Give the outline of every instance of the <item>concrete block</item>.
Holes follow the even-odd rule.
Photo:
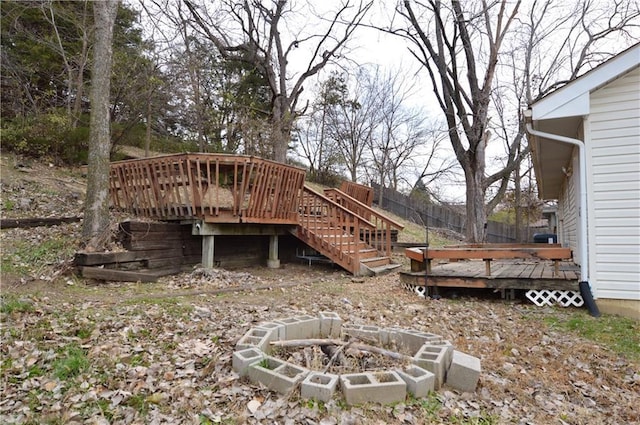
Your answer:
[[[269,354],[272,348],[270,342],[277,340],[277,333],[275,329],[273,330],[262,329],[256,326],[245,333],[236,344],[236,350],[240,350],[254,347]]]
[[[441,340],[440,342],[434,341],[428,342],[427,345],[441,347],[445,347],[446,349],[445,360],[445,369],[447,369],[448,370],[451,364],[453,355],[454,347],[452,343],[450,341],[446,340]]]
[[[258,362],[251,364],[248,369],[248,375],[250,380],[254,383],[259,383],[278,393],[284,394],[288,393],[310,372],[306,369],[270,356],[265,356]]]
[[[422,368],[431,372],[435,375],[435,381],[434,386],[436,390],[442,386],[445,380],[445,376],[447,371],[446,367],[446,357],[448,348],[445,346],[432,346],[425,343],[420,349],[417,354],[413,357],[413,363]]]
[[[369,402],[387,404],[404,401],[406,397],[406,384],[395,371],[386,371],[385,372],[365,373],[345,374],[340,376],[341,387],[347,404],[352,405],[361,404]]]
[[[254,347],[241,350],[235,351],[232,358],[232,365],[233,369],[238,375],[242,377],[247,375],[249,366],[254,363],[261,361],[265,354],[260,350]]]
[[[427,396],[430,391],[434,391],[435,381],[435,375],[431,372],[424,369],[416,365],[412,365],[402,369],[395,370],[398,374],[405,382],[407,386],[407,391],[417,398],[423,397]]]
[[[388,344],[394,347],[399,352],[412,356],[418,352],[424,344],[439,342],[443,340],[442,336],[435,334],[412,329],[394,328],[389,328],[389,339]]]
[[[397,347],[389,347],[390,345],[391,340],[396,337],[394,336],[395,332],[392,330],[388,328],[381,328],[379,331],[379,341],[381,345],[385,348],[390,348],[394,349]]]
[[[285,339],[285,329],[284,325],[272,322],[263,322],[256,326],[256,328],[261,329],[271,330],[275,332],[275,334],[276,340],[281,341]]]
[[[347,324],[343,324],[341,332],[344,337],[348,337],[357,339],[365,343],[371,343],[375,344],[380,342],[380,328],[376,326],[365,325]]]
[[[320,401],[327,402],[332,399],[334,393],[337,387],[339,377],[338,375],[315,372],[310,372],[302,382],[301,387],[301,395],[302,399],[314,399]]]
[[[446,383],[453,388],[465,392],[471,392],[475,391],[479,378],[481,370],[481,363],[479,358],[454,350],[453,355],[452,362],[447,374]]]
[[[320,338],[339,338],[343,321],[336,312],[319,312],[320,328]]]
[[[311,338],[315,338],[319,336],[320,328],[320,320],[316,317],[304,315],[294,317],[274,320],[274,323],[283,325],[285,329],[285,340],[289,340]]]

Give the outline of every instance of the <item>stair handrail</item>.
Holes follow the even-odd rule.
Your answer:
[[[360,208],[370,214],[387,222],[399,230],[404,229],[404,225],[383,214],[362,202],[344,192],[339,189],[335,188],[328,188],[323,190],[326,193],[335,192],[339,194],[351,203],[356,204]],[[355,212],[353,208],[345,207],[354,212]]]
[[[372,228],[372,232],[365,231],[364,238],[370,245],[376,246],[378,250],[390,257],[392,249],[391,240],[391,228],[393,227],[399,230],[403,229],[404,225],[388,217],[340,190],[336,188],[330,188],[323,190],[328,197],[348,209],[361,218],[369,217],[373,217],[374,224]],[[378,230],[383,232],[379,234]]]
[[[300,227],[304,236],[303,240],[316,249],[355,275],[359,275],[360,267],[360,251],[362,242],[359,237],[354,236],[360,234],[362,229],[375,229],[375,225],[371,222],[354,214],[353,212],[313,189],[305,184],[303,188],[303,195],[300,201]],[[326,223],[328,230],[332,227],[339,229],[339,233],[334,234],[330,232],[324,235],[316,228],[317,224],[313,217],[321,218]]]
[[[304,191],[310,192],[316,196],[331,204],[335,204],[336,207],[347,214],[351,216],[357,217],[359,221],[369,227],[374,228],[376,227],[375,224],[363,217],[358,215],[353,211],[328,197],[305,184],[304,187]]]

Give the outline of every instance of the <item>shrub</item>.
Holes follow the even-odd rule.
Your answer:
[[[23,156],[39,158],[50,158],[58,162],[69,163],[81,163],[86,161],[88,148],[89,128],[85,126],[73,128],[70,119],[64,111],[58,111],[54,111],[20,120],[5,120],[0,131],[0,135],[4,149]]]

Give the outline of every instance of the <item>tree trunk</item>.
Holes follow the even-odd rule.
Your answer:
[[[478,243],[485,242],[486,232],[485,228],[487,221],[485,205],[485,196],[486,190],[484,186],[485,172],[485,148],[487,135],[485,134],[484,138],[477,143],[475,151],[469,150],[465,153],[466,160],[462,161],[463,169],[465,174],[466,190],[466,232],[467,242],[472,243]]]
[[[109,203],[108,190],[109,164],[111,144],[110,137],[110,80],[113,51],[112,39],[115,20],[120,0],[106,0],[94,3],[95,27],[95,42],[90,99],[91,103],[89,151],[87,179],[87,190],[84,209],[83,238],[89,251],[102,249],[109,236]]]
[[[147,110],[146,130],[145,141],[145,157],[149,157],[150,155],[151,132],[151,122],[152,116],[151,99],[148,99]]]
[[[516,167],[514,171],[514,204],[515,220],[516,242],[520,243],[524,241],[523,233],[522,222],[521,218],[523,213],[521,207],[522,200],[521,191],[521,183],[520,168]]]
[[[84,34],[82,44],[82,51],[76,82],[76,95],[73,107],[72,118],[72,128],[76,128],[82,114],[82,102],[84,95],[84,72],[88,54],[88,42],[86,33]]]
[[[272,132],[271,136],[273,147],[272,159],[278,162],[286,163],[286,159],[290,137],[290,134],[292,125],[290,112],[284,103],[284,96],[278,95],[275,100],[272,112]]]
[[[466,191],[466,232],[467,242],[472,243],[479,243],[484,242],[485,236],[485,231],[484,227],[487,221],[485,212],[484,193],[482,185],[483,174],[473,170],[465,171]]]

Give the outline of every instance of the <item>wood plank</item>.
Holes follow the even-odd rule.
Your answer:
[[[536,265],[535,263],[527,263],[524,268],[524,270],[520,273],[521,277],[525,279],[529,279],[531,278]]]
[[[156,282],[158,277],[158,276],[145,272],[124,271],[97,267],[82,267],[81,272],[83,277],[88,278],[111,281],[148,282]]]
[[[51,226],[58,225],[66,223],[80,222],[84,217],[76,216],[78,217],[58,217],[36,218],[30,218],[10,219],[6,218],[0,219],[0,228],[4,229],[9,228],[27,228],[45,226]]]
[[[560,244],[556,244],[524,243],[479,243],[475,244],[460,244],[446,245],[442,247],[447,249],[451,248],[532,248],[549,247],[558,248],[563,246]]]
[[[555,279],[540,279],[526,280],[515,278],[504,278],[498,279],[464,277],[448,276],[439,276],[429,275],[427,278],[427,286],[454,287],[477,288],[502,289],[515,289],[528,290],[533,289],[537,290],[550,289],[578,291],[578,281],[567,281]],[[401,272],[400,277],[401,281],[407,283],[424,286],[424,273],[419,273]]]
[[[432,259],[547,259],[551,260],[556,259],[571,259],[572,257],[570,248],[547,247],[544,245],[540,248],[498,248],[494,249],[490,248],[429,248],[427,251],[427,258]],[[406,248],[405,254],[409,259],[421,260],[424,258],[423,247],[418,248]]]
[[[202,260],[202,255],[189,255],[187,256],[174,257],[169,259],[152,259],[144,261],[144,268],[151,269],[161,269],[166,268],[167,264],[171,264],[176,266],[187,265],[192,265],[200,263]]]
[[[122,244],[124,248],[130,251],[139,251],[160,250],[173,249],[171,248],[181,247],[186,244],[181,240],[137,240],[133,241],[129,240],[130,241],[123,241]]]
[[[80,266],[88,266],[101,264],[118,263],[146,260],[149,259],[169,258],[179,256],[181,256],[183,251],[181,247],[179,248],[175,248],[162,250],[140,251],[106,252],[76,252],[74,259],[74,264]]]
[[[128,233],[147,232],[171,232],[189,229],[190,232],[191,226],[189,225],[185,225],[177,223],[160,222],[130,221],[124,221],[119,224],[119,228]]]
[[[180,231],[182,232],[138,232],[132,233],[118,232],[117,239],[121,241],[144,241],[142,240],[151,241],[161,240],[170,241],[179,241],[183,240],[187,241],[193,238],[199,240],[200,235],[192,235],[190,231],[188,233]]]

